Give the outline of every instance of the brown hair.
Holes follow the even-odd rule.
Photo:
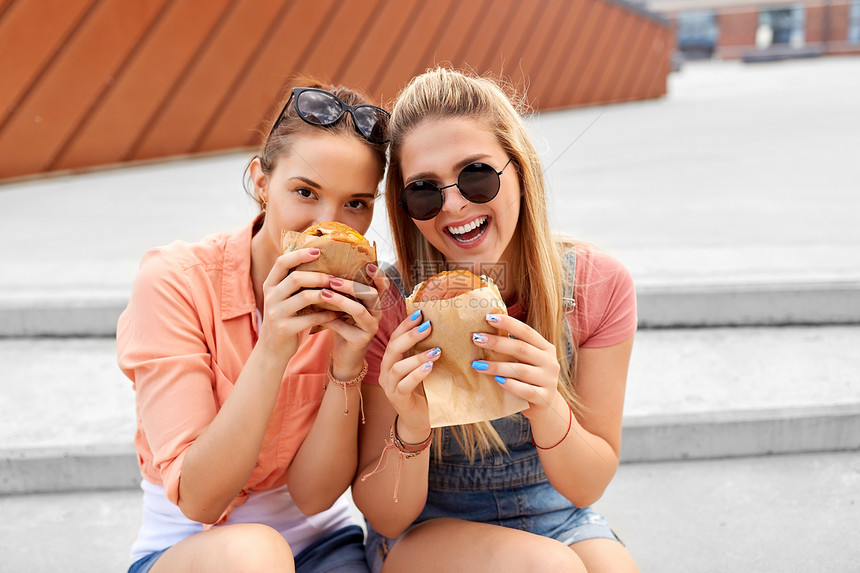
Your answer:
[[[295,138],[315,130],[324,129],[336,134],[348,137],[354,137],[371,147],[375,153],[378,160],[379,181],[384,176],[387,144],[379,144],[371,143],[356,132],[352,118],[343,117],[331,126],[316,126],[308,124],[299,117],[294,105],[290,105],[280,117],[275,117],[265,125],[275,127],[267,132],[258,152],[251,159],[245,168],[244,186],[247,194],[262,208],[262,202],[249,178],[249,165],[255,159],[259,159],[262,170],[267,175],[271,174],[279,158],[289,151]],[[291,95],[293,87],[307,87],[320,89],[330,92],[348,105],[360,105],[365,104],[376,105],[371,98],[362,92],[341,86],[337,86],[323,82],[311,76],[296,76],[289,83],[289,87],[279,101],[286,102]],[[279,112],[284,107],[282,102],[277,108]]]
[[[565,314],[566,308],[563,300],[564,284],[573,285],[572,270],[561,262],[566,252],[574,247],[571,241],[554,239],[550,231],[542,166],[519,111],[527,109],[523,99],[503,82],[438,66],[414,78],[398,95],[389,125],[390,159],[385,187],[386,205],[400,268],[407,291],[426,278],[427,269],[444,268],[444,256],[424,238],[412,220],[398,204],[403,187],[403,177],[400,154],[404,140],[421,122],[456,117],[474,120],[494,134],[515,165],[522,193],[520,213],[513,239],[516,253],[507,277],[529,277],[521,285],[518,295],[530,325],[556,347],[560,367],[559,390],[573,409],[578,407],[574,386],[574,362],[567,350],[575,351]],[[506,449],[492,426],[487,422],[455,428],[455,436],[470,456],[487,453],[493,448]]]

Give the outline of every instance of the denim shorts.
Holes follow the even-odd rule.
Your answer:
[[[618,539],[603,516],[588,508],[578,508],[551,486],[541,466],[537,449],[531,444],[531,430],[527,419],[520,414],[493,421],[493,425],[508,447],[508,452],[492,454],[470,463],[448,429],[444,430],[438,447],[442,448],[442,461],[432,458],[430,466],[427,504],[412,526],[434,518],[448,517],[512,528],[555,539],[567,545],[591,538]],[[365,550],[370,570],[376,573],[381,570],[384,559],[397,540],[381,536],[369,526]]]
[[[368,573],[363,548],[364,533],[358,525],[351,525],[333,532],[319,539],[301,551],[294,559],[296,573]],[[128,573],[147,573],[157,560],[167,549],[153,553],[138,560],[129,568]]]

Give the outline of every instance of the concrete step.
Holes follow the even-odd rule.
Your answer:
[[[731,283],[670,283],[648,282],[638,287],[638,307],[640,326],[644,328],[673,328],[696,327],[860,324],[860,279],[822,277],[818,279]],[[73,336],[115,336],[117,318],[128,303],[128,290],[118,288],[101,288],[52,291],[15,290],[0,293],[0,337]]]
[[[860,556],[860,545],[849,541],[860,525],[860,451],[661,463],[623,464],[597,506],[626,545],[643,572],[686,573],[693,570],[699,573],[751,570],[761,573],[782,573],[786,571],[856,571]],[[26,571],[32,573],[63,571],[117,572],[127,569],[129,549],[141,520],[141,496],[138,489],[125,490],[0,496],[0,538],[4,539],[0,571]]]
[[[860,326],[816,327],[680,329],[642,330],[637,336],[630,369],[625,410],[622,458],[626,463],[857,449],[860,445],[860,333]],[[135,425],[134,395],[130,383],[116,367],[115,342],[112,338],[0,339],[0,364],[5,365],[0,385],[0,493],[25,493],[133,487],[139,478],[132,442]]]

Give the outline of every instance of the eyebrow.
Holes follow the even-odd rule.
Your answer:
[[[490,154],[484,153],[479,153],[468,156],[454,165],[455,168],[458,172],[468,165],[490,157]],[[404,179],[404,181],[414,182],[420,180],[437,178],[436,172],[426,171],[414,175],[408,179]]]
[[[289,179],[291,181],[300,181],[308,185],[317,189],[320,189],[321,187],[317,182],[309,178],[302,176],[294,176]]]
[[[291,181],[300,181],[315,189],[321,189],[323,187],[313,180],[309,178],[302,176],[294,176],[289,179]],[[350,199],[359,199],[361,198],[376,199],[378,195],[374,193],[356,193],[349,196]]]

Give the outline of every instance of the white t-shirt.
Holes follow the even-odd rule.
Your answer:
[[[215,527],[239,523],[259,523],[268,525],[280,532],[296,555],[318,538],[354,523],[348,501],[342,495],[329,510],[310,516],[305,515],[296,507],[285,485],[272,490],[250,493],[246,502],[232,510],[224,524]],[[137,538],[132,546],[131,558],[134,562],[154,552],[170,547],[183,539],[204,530],[203,524],[188,519],[179,508],[167,499],[163,487],[142,479],[141,486],[143,493],[143,519]]]

